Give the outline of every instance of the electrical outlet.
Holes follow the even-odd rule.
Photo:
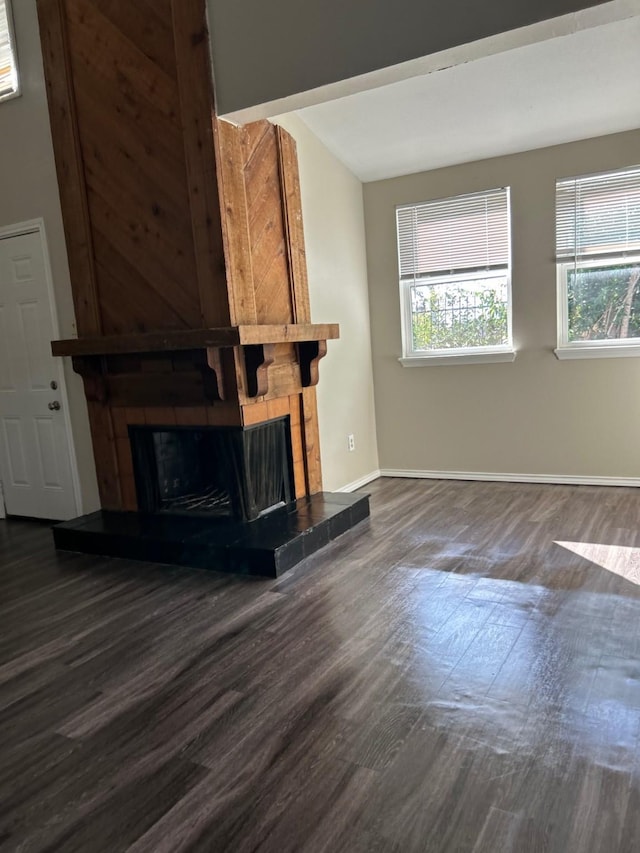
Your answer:
[[[349,434],[348,437],[348,450],[351,452],[355,450],[355,439],[353,434]]]

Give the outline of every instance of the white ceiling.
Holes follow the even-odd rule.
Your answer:
[[[362,181],[370,181],[622,131],[640,127],[640,15],[477,59],[438,71],[299,110],[298,114],[321,141]]]

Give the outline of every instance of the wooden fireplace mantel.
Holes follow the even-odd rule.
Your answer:
[[[87,399],[102,403],[113,402],[123,405],[163,405],[167,403],[188,405],[219,400],[228,401],[239,395],[239,401],[247,403],[267,395],[276,396],[288,395],[317,385],[319,377],[318,363],[327,353],[327,340],[339,338],[339,324],[307,324],[244,325],[228,327],[100,336],[53,341],[51,347],[53,356],[71,356],[75,371],[84,378]],[[164,356],[169,358],[189,355],[193,357],[191,382],[186,373],[168,374],[162,366],[155,372],[151,362],[143,372],[129,373],[130,368],[114,368],[109,359],[135,357],[146,361]],[[275,388],[269,370],[276,360],[276,347],[280,344],[295,345],[299,370],[292,372],[285,387]],[[231,388],[230,370],[225,368],[225,351],[231,355],[235,351],[242,369],[240,387]]]
[[[283,343],[302,343],[339,338],[339,324],[272,324],[268,325],[241,325],[217,328],[168,331],[78,338],[53,341],[51,347],[53,356],[90,356],[169,352],[174,351]]]

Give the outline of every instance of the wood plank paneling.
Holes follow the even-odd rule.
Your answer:
[[[268,405],[266,401],[261,401],[253,404],[242,406],[242,421],[244,426],[247,426],[263,422],[269,419]]]
[[[145,409],[141,407],[126,407],[125,411],[126,413],[126,419],[128,424],[137,425],[142,425],[146,424],[146,416]]]
[[[126,409],[123,407],[112,407],[112,420],[115,439],[127,439],[128,435],[127,426],[128,426],[127,413]]]
[[[266,124],[265,131],[257,140],[244,169],[253,272],[253,285],[255,290],[256,318],[257,323],[272,323],[287,317],[290,323],[293,319],[293,309],[291,297],[285,227],[283,217],[276,128],[268,123],[260,123]]]
[[[195,407],[179,407],[175,409],[176,424],[184,426],[202,426],[207,425],[207,411],[206,407]]]
[[[301,394],[290,395],[289,401],[290,403],[290,431],[293,469],[295,492],[296,498],[300,498],[307,494],[307,488],[306,465],[301,418]]]
[[[173,304],[164,298],[164,293],[153,286],[99,233],[95,233],[95,243],[100,246],[100,258],[108,258],[106,267],[99,261],[96,266],[96,274],[100,299],[103,328],[105,335],[123,335],[133,330],[144,332],[159,328],[170,330],[187,328],[188,317],[195,309],[194,303],[185,298],[184,291],[172,290]]]
[[[122,15],[124,31],[119,27],[116,5],[97,6],[95,0],[68,0],[69,47],[78,93],[78,126],[88,191],[89,213],[93,227],[95,256],[104,285],[100,288],[100,308],[108,320],[108,330],[133,331],[139,329],[194,327],[202,325],[183,138],[177,81],[167,68],[176,67],[175,52],[165,55],[155,62],[137,43],[145,44],[145,33],[158,24],[156,14],[145,21],[124,9]],[[131,306],[155,296],[155,307],[144,322]],[[122,288],[110,286],[114,280],[122,282],[123,260],[136,274],[124,278],[123,285],[130,295],[123,297]],[[171,20],[164,23],[164,29],[171,33]],[[145,31],[140,34],[133,29],[136,23]],[[116,257],[112,258],[108,247],[115,247]]]
[[[120,477],[127,476],[133,476],[133,462],[130,443],[128,437],[122,438],[115,437],[116,449]]]
[[[137,492],[134,477],[131,475],[121,475],[121,483],[122,509],[125,511],[134,512],[138,510]]]
[[[249,165],[260,143],[265,135],[270,132],[270,123],[267,121],[255,121],[241,127],[241,136],[244,155],[244,162],[245,168]]]
[[[78,127],[65,10],[63,0],[39,0],[38,7],[39,24],[50,118],[70,271],[73,288],[73,296],[77,330],[79,335],[99,335],[102,330],[99,309],[92,240],[84,172]]]
[[[202,0],[172,0],[173,19],[180,112],[182,123],[198,284],[203,326],[228,325],[230,318],[226,280],[213,131],[215,114],[205,6]]]
[[[322,491],[322,478],[320,444],[316,391],[314,387],[302,389],[302,420],[306,470],[307,492],[312,494]]]
[[[214,122],[214,136],[220,194],[220,205],[231,321],[232,325],[257,323],[251,252],[248,227],[248,214],[244,172],[244,158],[240,134],[237,128],[229,123],[216,118]]]
[[[84,111],[84,98],[88,94],[90,102],[87,111],[93,116],[83,127],[84,162],[90,188],[117,204],[139,223],[139,229],[146,239],[156,238],[163,242],[157,247],[175,263],[170,253],[175,257],[180,265],[177,270],[180,274],[193,277],[195,273],[195,264],[188,250],[192,236],[189,220],[185,215],[189,201],[184,186],[171,186],[186,177],[176,168],[173,182],[168,179],[168,173],[163,171],[160,181],[160,167],[148,156],[144,158],[147,168],[143,169],[125,149],[119,140],[119,135],[112,123],[110,130],[101,126],[100,119],[94,120],[95,93],[85,93],[83,86],[78,85],[79,111]],[[150,250],[156,247],[149,245]]]
[[[310,323],[311,319],[305,246],[298,160],[295,140],[283,128],[277,127],[277,134],[282,198],[289,259],[289,267],[292,292],[294,323]]]
[[[188,197],[183,147],[178,129],[175,125],[164,120],[146,103],[122,96],[118,89],[102,78],[92,66],[76,58],[77,71],[74,82],[77,97],[83,99],[83,115],[87,115],[92,125],[109,133],[124,155],[128,155],[149,180],[156,180],[159,172],[163,175],[163,188],[174,197],[182,199],[188,206]]]
[[[144,280],[148,281],[152,290],[162,293],[162,298],[158,297],[158,312],[164,303],[169,303],[169,308],[166,313],[166,320],[161,327],[148,331],[159,331],[163,328],[170,329],[175,328],[175,316],[177,312],[182,322],[190,328],[200,313],[199,305],[193,291],[186,287],[181,291],[177,273],[169,268],[169,259],[152,253],[138,232],[138,226],[132,219],[129,223],[123,219],[120,211],[94,192],[92,196],[92,217],[95,230],[108,237],[108,242],[114,245],[118,254],[139,271]],[[108,270],[113,262],[107,257],[100,257],[100,265]],[[113,314],[118,315],[118,304],[108,310]],[[141,331],[128,325],[127,332]],[[107,293],[104,298],[109,299],[111,294]],[[184,310],[188,306],[188,313]],[[119,258],[115,263],[120,263]],[[187,294],[189,299],[185,300]]]
[[[129,41],[134,42],[139,50],[154,64],[163,69],[165,73],[175,77],[174,44],[173,33],[170,24],[169,0],[137,0],[125,3],[120,0],[94,0],[94,5],[102,16],[111,20]]]
[[[165,374],[140,372],[136,374],[112,374],[105,377],[105,382],[111,406],[118,407],[134,404],[145,407],[157,405],[182,406],[191,406],[194,401],[213,401],[215,397],[205,383],[202,372],[185,372]]]
[[[182,366],[176,370],[175,360],[172,357],[173,353],[154,353],[144,358],[138,357],[135,359],[140,363],[135,370],[148,374],[161,374],[166,376],[175,372],[189,372],[188,367],[193,371],[193,362],[189,363],[189,361],[181,362],[177,362]]]
[[[88,398],[87,405],[98,486],[102,508],[107,509],[122,509],[122,498],[119,474],[119,469],[110,407],[102,403],[92,401]]]
[[[242,421],[241,409],[238,404],[230,402],[219,402],[207,408],[207,423],[211,426],[242,426]]]
[[[102,14],[95,0],[65,0],[69,30],[69,41],[73,63],[80,61],[85,65],[92,68],[109,84],[118,88],[124,98],[136,103],[143,102],[174,126],[178,134],[180,130],[180,120],[177,108],[177,89],[175,73],[168,73],[168,56],[163,63],[154,61],[141,50],[138,43],[141,37],[141,32],[123,32],[120,15],[110,18]]]
[[[156,406],[154,407],[145,407],[145,420],[148,425],[176,425],[176,417],[174,408],[170,406]]]
[[[268,417],[271,419],[287,416],[290,414],[290,405],[289,396],[281,397],[267,401],[267,409]]]

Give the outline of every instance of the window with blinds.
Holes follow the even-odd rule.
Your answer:
[[[510,287],[510,208],[509,187],[397,207],[396,212],[400,287],[403,313],[403,348],[405,358],[442,354],[451,355],[511,348]]]
[[[556,259],[558,267],[559,302],[559,347],[585,347],[594,348],[640,342],[640,166],[616,171],[558,180],[556,184]]]
[[[18,93],[18,76],[11,13],[10,0],[0,0],[0,100],[12,97]]]

